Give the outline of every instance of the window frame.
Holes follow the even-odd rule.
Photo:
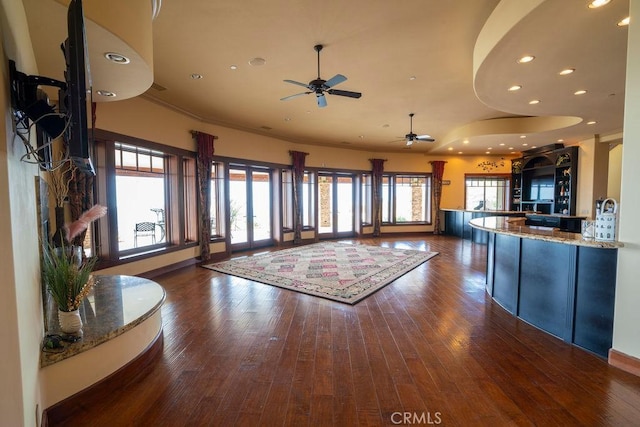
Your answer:
[[[468,184],[468,180],[476,180],[486,182],[490,180],[504,181],[502,201],[502,208],[490,209],[487,208],[486,185],[483,186],[484,190],[483,205],[484,205],[483,209],[479,209],[477,210],[496,211],[507,211],[510,205],[512,181],[512,175],[508,173],[500,174],[502,173],[490,173],[486,174],[474,173],[470,173],[464,175],[464,206],[466,210],[476,210],[471,207],[467,206]]]
[[[196,162],[196,153],[191,151],[105,130],[94,129],[94,151],[96,167],[96,174],[94,188],[94,202],[108,207],[106,219],[96,221],[93,229],[95,238],[92,244],[94,252],[99,259],[96,269],[101,269],[191,247],[198,246],[198,241],[186,240],[186,228],[198,230],[197,215],[195,224],[189,224],[188,228],[185,222],[194,220],[185,217],[185,212],[181,211],[185,201],[185,186],[184,161]],[[166,238],[163,242],[131,249],[120,250],[118,243],[116,180],[117,171],[115,153],[117,143],[151,152],[162,153],[165,159],[165,228]],[[197,182],[191,182],[190,186],[197,189]],[[196,179],[195,175],[191,178]]]
[[[432,205],[433,189],[433,181],[431,173],[395,172],[387,172],[382,175],[383,185],[381,203],[383,203],[382,210],[383,225],[403,226],[406,225],[431,225],[433,221]],[[397,216],[398,194],[399,178],[417,178],[424,179],[426,187],[423,204],[423,211],[425,215],[425,220],[421,221],[398,221]]]

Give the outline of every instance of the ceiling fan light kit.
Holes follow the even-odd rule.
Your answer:
[[[314,46],[314,49],[317,53],[317,69],[318,71],[317,78],[306,84],[292,80],[284,80],[284,82],[304,87],[308,90],[307,91],[281,98],[282,101],[289,100],[299,96],[315,93],[318,107],[322,108],[327,106],[327,102],[325,94],[335,95],[359,99],[363,94],[356,92],[333,89],[333,87],[347,80],[347,77],[341,74],[337,74],[329,80],[323,80],[320,76],[320,53],[323,48],[323,46],[319,44]]]

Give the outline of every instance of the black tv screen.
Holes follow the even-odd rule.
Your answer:
[[[66,62],[66,70],[65,75],[67,86],[66,93],[62,93],[70,122],[65,138],[69,157],[81,171],[94,175],[95,171],[91,159],[87,120],[87,87],[86,82],[87,72],[85,51],[86,47],[83,9],[81,0],[71,0],[68,10],[68,37],[62,47]]]
[[[553,176],[544,176],[532,178],[531,182],[530,191],[530,200],[554,200],[554,180]]]

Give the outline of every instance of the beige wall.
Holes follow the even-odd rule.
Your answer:
[[[607,197],[611,197],[620,202],[621,202],[621,190],[622,168],[622,158],[623,148],[622,144],[619,144],[610,150],[609,155],[609,161],[607,193]]]

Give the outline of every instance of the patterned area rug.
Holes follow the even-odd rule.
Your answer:
[[[206,265],[204,267],[224,273],[276,286],[353,305],[439,253],[431,252],[387,248],[369,245],[325,242],[287,249],[261,255],[252,256]]]

